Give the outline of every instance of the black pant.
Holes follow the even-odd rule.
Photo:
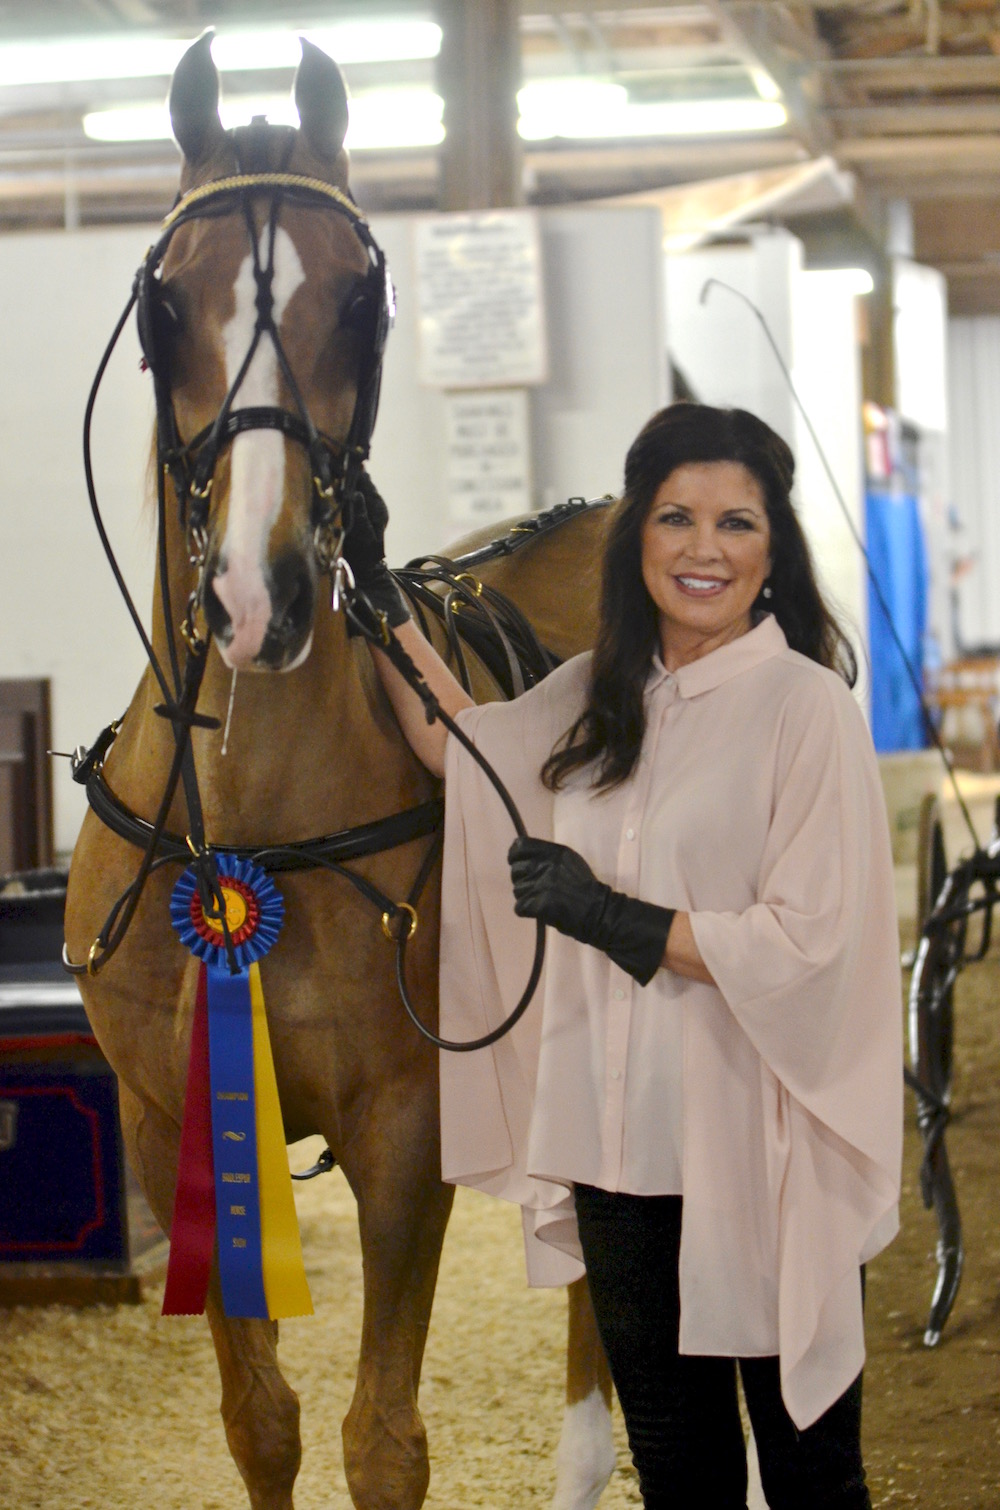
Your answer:
[[[639,1197],[577,1185],[576,1204],[581,1240],[596,1317],[625,1421],[646,1510],[746,1510],[747,1470],[734,1359],[679,1355],[679,1278],[678,1273],[682,1202],[679,1196]],[[781,1399],[778,1358],[739,1359],[745,1397],[757,1447],[763,1488],[770,1510],[871,1510],[860,1451],[861,1377],[809,1429],[797,1430]]]

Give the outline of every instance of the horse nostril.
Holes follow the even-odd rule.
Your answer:
[[[212,571],[206,574],[203,592],[203,607],[207,624],[211,633],[223,645],[232,635],[232,624],[230,615],[218,596],[214,584],[216,572]]]
[[[315,603],[315,583],[307,565],[298,554],[290,553],[275,560],[271,574],[272,619],[267,638],[282,642],[286,646],[307,632],[313,618]]]

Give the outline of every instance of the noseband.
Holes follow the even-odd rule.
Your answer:
[[[353,495],[357,473],[368,453],[377,411],[384,346],[394,315],[394,298],[385,258],[356,205],[344,191],[322,180],[282,171],[237,174],[198,186],[182,197],[164,220],[161,234],[137,272],[133,289],[139,338],[146,364],[153,374],[156,404],[158,475],[171,475],[192,561],[204,565],[213,477],[220,455],[236,436],[256,429],[273,429],[300,444],[309,457],[312,486],[312,525],[315,556],[321,572],[330,570],[342,541],[344,501]],[[369,267],[340,324],[358,330],[365,345],[351,425],[345,440],[338,440],[321,432],[313,421],[285,351],[273,314],[274,247],[280,208],[284,203],[333,212],[345,216],[365,250]],[[162,285],[162,264],[176,230],[194,220],[227,216],[242,213],[249,233],[256,293],[256,317],[250,344],[214,421],[187,442],[180,435],[173,400],[167,346],[179,320]],[[295,408],[272,406],[236,407],[237,395],[263,337],[270,339]],[[252,211],[253,201],[264,194],[271,198],[263,257]]]

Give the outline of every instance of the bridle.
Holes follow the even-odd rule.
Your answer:
[[[138,269],[133,288],[139,338],[145,362],[153,376],[157,422],[157,458],[160,487],[168,473],[172,480],[192,562],[204,567],[211,493],[219,456],[236,436],[256,429],[273,429],[301,445],[308,455],[312,482],[312,532],[317,565],[323,573],[331,569],[343,537],[345,500],[353,496],[358,471],[368,454],[378,408],[383,352],[394,315],[394,296],[385,258],[359,209],[345,191],[322,180],[281,170],[237,174],[203,183],[183,196],[164,220],[161,233]],[[338,440],[320,431],[313,421],[285,351],[273,314],[274,251],[279,212],[283,203],[336,213],[346,218],[365,251],[369,269],[340,319],[340,327],[357,330],[364,350],[353,414],[346,439]],[[256,315],[250,343],[213,422],[186,442],[180,435],[172,394],[168,347],[179,317],[162,285],[162,265],[175,233],[191,221],[242,213],[247,226],[253,262]],[[294,407],[265,406],[237,407],[238,393],[261,341],[270,340]],[[253,201],[263,195],[271,196],[264,238],[258,236],[252,211]],[[268,243],[262,257],[260,241]]]
[[[84,416],[84,463],[88,497],[101,542],[164,700],[154,711],[171,723],[176,747],[163,796],[143,843],[143,858],[135,880],[119,900],[94,943],[85,965],[73,965],[63,952],[67,970],[95,974],[117,949],[131,922],[149,874],[163,862],[162,845],[166,822],[179,783],[185,791],[189,830],[185,838],[207,914],[220,917],[231,968],[235,966],[212,848],[207,842],[190,737],[192,728],[218,728],[218,721],[196,711],[210,641],[196,624],[204,591],[212,485],[219,456],[237,435],[253,429],[274,429],[302,445],[309,458],[312,483],[312,542],[318,570],[334,574],[335,594],[346,570],[339,553],[351,519],[358,473],[367,455],[377,412],[383,352],[394,313],[392,288],[384,256],[360,211],[346,192],[322,180],[288,172],[282,168],[237,173],[199,185],[178,199],[136,273],[129,298],[98,365]],[[364,351],[351,423],[344,441],[323,434],[315,425],[289,363],[273,314],[274,251],[279,211],[284,202],[345,216],[366,252],[367,269],[339,324],[359,331]],[[212,423],[186,442],[179,433],[171,386],[169,343],[179,321],[162,284],[162,263],[178,228],[198,219],[235,214],[244,216],[252,249],[257,313],[249,347]],[[138,613],[105,528],[96,493],[91,452],[92,415],[106,368],[134,308],[144,361],[153,376],[156,402],[157,566],[170,667],[163,668]],[[173,483],[191,562],[199,574],[179,630],[186,649],[182,666],[171,599],[166,520],[166,477]],[[271,340],[296,410],[274,406],[236,407],[236,397],[262,338]],[[92,750],[74,761],[74,777],[85,784],[112,741],[106,730]],[[238,161],[258,155],[262,126],[255,124],[232,133]],[[261,194],[271,197],[265,236],[258,237],[252,205]],[[296,134],[289,129],[282,158],[286,165]],[[381,898],[394,918],[403,905]]]
[[[335,185],[282,170],[233,174],[201,185],[179,198],[137,272],[129,300],[105,349],[91,388],[84,419],[84,461],[89,501],[106,554],[165,700],[153,710],[171,722],[175,743],[173,761],[154,821],[139,819],[111,793],[102,776],[103,760],[119,729],[111,724],[90,749],[73,755],[73,778],[85,787],[93,810],[107,826],[143,851],[137,875],[113,906],[84,963],[73,963],[63,947],[63,966],[71,973],[96,975],[123,942],[150,873],[171,862],[192,865],[204,913],[219,921],[231,971],[237,968],[214,851],[228,847],[207,843],[190,735],[193,727],[218,729],[218,721],[196,711],[209,643],[196,624],[204,590],[212,484],[219,456],[234,437],[251,429],[274,429],[305,447],[311,466],[313,546],[318,570],[334,575],[334,607],[340,598],[353,629],[381,647],[423,700],[429,722],[438,717],[484,771],[507,808],[517,834],[524,835],[524,824],[501,780],[476,747],[441,708],[381,614],[354,587],[353,578],[340,553],[354,505],[357,476],[367,455],[377,411],[383,351],[394,313],[393,291],[383,254],[351,197]],[[285,201],[344,214],[367,252],[368,270],[339,324],[360,330],[364,352],[350,428],[343,442],[325,435],[314,424],[293,373],[274,320],[272,287],[278,211]],[[192,220],[242,212],[251,240],[257,313],[250,344],[214,421],[186,443],[179,434],[170,380],[168,343],[179,318],[162,286],[162,265],[174,233]],[[155,384],[159,578],[170,665],[169,681],[139,617],[106,532],[96,496],[90,442],[93,410],[106,367],[134,307],[144,359]],[[545,927],[538,919],[531,974],[519,1002],[502,1023],[480,1038],[459,1043],[439,1038],[418,1019],[405,983],[405,947],[417,924],[416,903],[440,853],[443,804],[436,799],[361,828],[255,852],[253,858],[268,870],[325,867],[344,877],[382,911],[382,932],[396,945],[397,981],[406,1011],[421,1034],[439,1047],[463,1053],[491,1045],[511,1030],[529,1005],[541,975]],[[433,837],[406,901],[394,901],[342,862],[403,844],[424,834]],[[173,483],[191,561],[199,573],[180,630],[187,650],[183,668],[174,630],[166,540],[166,477]],[[297,412],[275,406],[235,407],[236,396],[263,337],[271,340]],[[190,829],[182,840],[165,829],[178,784],[183,784]],[[258,237],[251,204],[262,193],[271,197],[265,237]],[[551,669],[552,659],[535,643],[526,665],[529,677]],[[458,577],[444,600],[449,619],[458,594],[475,599]],[[534,639],[530,627],[511,606],[516,636],[526,644]],[[244,139],[254,149],[255,124],[233,133],[238,155]],[[485,554],[505,554],[515,547],[501,540]],[[492,626],[499,624],[495,610],[487,610]],[[506,659],[512,668],[517,658],[508,648]],[[285,161],[295,137],[289,132]]]

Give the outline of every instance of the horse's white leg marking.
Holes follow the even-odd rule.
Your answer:
[[[556,1456],[557,1482],[551,1510],[594,1510],[616,1466],[616,1455],[612,1437],[611,1417],[599,1389],[595,1388],[584,1400],[566,1408],[561,1437]],[[754,1439],[750,1432],[747,1444],[748,1472],[748,1510],[768,1510],[762,1489]]]
[[[235,437],[231,450],[231,484],[226,533],[220,551],[221,569],[212,584],[232,623],[232,638],[222,649],[223,660],[231,667],[243,668],[251,664],[260,649],[273,611],[264,570],[269,537],[282,505],[284,486],[284,440],[276,430],[252,430]],[[256,317],[256,291],[252,257],[248,254],[239,270],[234,287],[235,313],[223,330],[227,384],[231,386],[251,345]],[[232,404],[234,408],[277,405],[279,369],[273,342],[264,333]],[[279,228],[275,237],[273,291],[275,325],[279,326],[288,301],[306,277],[296,249],[286,230]],[[261,236],[261,257],[266,255],[267,231]]]
[[[747,1448],[748,1470],[748,1510],[768,1510],[761,1483],[758,1460],[754,1438],[751,1430],[748,1436]]]
[[[566,1407],[561,1436],[556,1456],[557,1482],[551,1510],[594,1510],[615,1468],[616,1455],[612,1437],[611,1416],[600,1389],[596,1385],[592,1392],[581,1401]]]

